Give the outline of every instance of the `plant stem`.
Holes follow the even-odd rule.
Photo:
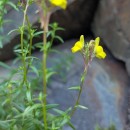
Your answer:
[[[29,21],[29,19],[26,13],[25,17],[27,22],[29,34],[30,36],[30,40],[29,45],[30,43],[29,50],[29,56],[31,56],[32,45],[32,41],[33,37],[31,31],[31,25]]]
[[[26,64],[24,54],[23,39],[23,32],[21,32],[21,46],[22,54],[22,58],[23,70],[24,71],[23,76],[23,83],[26,82],[27,79],[26,74]]]
[[[83,73],[81,77],[80,90],[79,89],[78,97],[72,110],[70,114],[70,117],[72,117],[77,109],[77,107],[79,104],[81,95],[83,88],[84,83],[87,72],[88,65],[87,67],[86,65]]]
[[[30,36],[30,38],[29,45],[30,43],[29,48],[29,52],[28,56],[31,56],[32,52],[32,44],[33,36],[31,30],[31,26],[27,15],[26,13],[26,17],[25,15],[28,27],[29,34]],[[32,60],[29,59],[27,67],[27,72],[26,72],[27,74],[30,66],[30,61]]]
[[[27,73],[26,64],[24,50],[24,45],[23,40],[25,39],[23,39],[25,27],[25,22],[27,11],[29,4],[28,6],[28,2],[27,2],[24,12],[24,16],[23,21],[21,33],[21,46],[22,56],[23,70],[24,71],[22,84],[23,86],[24,82],[25,82],[27,86]]]
[[[47,30],[46,29],[48,26],[46,14],[46,12],[44,12],[44,19],[45,17],[44,21],[44,25],[43,30],[44,30],[43,37],[43,48],[44,46],[43,53],[43,57],[42,61],[43,67],[43,95],[44,93],[43,102],[43,120],[44,122],[45,130],[47,130],[47,117],[46,102],[47,91],[47,87],[46,74],[47,76],[46,72],[47,66],[46,68],[47,54],[46,46],[47,40]]]

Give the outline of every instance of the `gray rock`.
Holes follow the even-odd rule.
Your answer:
[[[85,82],[82,95],[81,97],[80,104],[89,108],[86,110],[78,109],[72,119],[72,123],[73,122],[77,130],[94,130],[94,126],[98,124],[103,127],[108,127],[113,122],[118,130],[124,130],[128,116],[127,118],[127,106],[128,102],[127,93],[126,93],[129,89],[130,84],[128,84],[129,79],[125,70],[124,65],[117,61],[110,55],[107,52],[107,58],[104,60],[94,59],[90,65],[87,76]],[[53,53],[49,55],[48,67],[54,67],[57,71],[58,75],[54,75],[49,83],[48,88],[48,103],[57,103],[60,105],[60,109],[65,110],[70,107],[74,105],[74,101],[75,101],[77,97],[77,91],[68,90],[69,87],[76,86],[80,84],[80,76],[83,71],[84,67],[82,58],[79,53],[73,54],[71,53],[70,49],[74,44],[76,40],[72,40],[55,48],[63,52],[56,54]],[[34,55],[40,58],[42,57],[41,53],[37,53]],[[3,78],[4,71],[0,70],[0,74]],[[65,126],[65,130],[69,130],[69,128]],[[69,59],[71,59],[69,63]]]
[[[94,16],[95,10],[96,12],[96,8],[98,4],[98,1],[100,0],[76,0],[71,4],[69,5],[66,11],[60,10],[59,10],[55,13],[52,15],[51,19],[52,23],[53,21],[57,21],[61,27],[65,28],[65,32],[60,32],[60,34],[64,39],[68,39],[78,37],[82,34],[84,33],[86,35],[90,30],[90,26]]]
[[[107,1],[105,0],[101,0],[97,11],[94,19],[93,26],[93,31],[96,36],[100,36],[103,40],[103,41],[107,46],[110,50],[114,56],[120,60],[124,61],[126,63],[126,67],[129,74],[130,75],[130,37],[129,38],[130,30],[129,31],[130,25],[129,23],[130,19],[130,7],[129,9],[130,1],[128,0],[111,0]]]
[[[72,121],[75,125],[77,130],[81,129],[82,130],[94,130],[95,125],[98,124],[103,127],[107,127],[113,123],[114,123],[117,129],[118,130],[122,130],[125,128],[127,116],[126,117],[127,110],[126,91],[128,91],[128,83],[129,79],[126,72],[125,73],[125,68],[120,62],[116,61],[113,57],[108,54],[107,53],[107,58],[104,60],[94,59],[89,67],[88,73],[84,86],[83,92],[81,98],[80,104],[85,106],[88,107],[88,110],[80,110],[82,109],[77,110],[77,111],[72,119]],[[51,103],[58,102],[63,110],[67,109],[67,107],[69,107],[74,104],[74,102],[77,96],[77,93],[73,91],[72,92],[67,90],[68,87],[72,86],[79,85],[80,80],[80,76],[83,71],[83,62],[80,54],[74,54],[74,60],[72,66],[68,72],[67,75],[66,82],[57,82],[56,77],[53,79],[50,85],[50,101]],[[62,48],[68,48],[68,52],[66,49],[65,51],[66,53],[71,55],[70,49],[73,41],[68,44],[60,47],[59,50],[62,50]],[[56,55],[57,59],[60,56]],[[59,74],[61,72],[60,68],[59,70]],[[52,59],[56,56],[52,57],[54,56],[51,57]]]
[[[97,7],[98,0],[80,0],[73,1],[75,0],[69,0],[70,4],[67,8],[67,10],[58,10],[53,14],[51,18],[51,22],[55,22],[54,21],[58,22],[61,27],[65,28],[65,31],[64,31],[58,34],[64,38],[62,39],[67,39],[79,36],[82,33],[86,33],[88,29],[89,31],[90,29],[90,25],[93,18],[93,15],[95,11],[96,5]],[[17,33],[12,33],[10,36],[9,40],[7,34],[7,33],[14,29],[17,29],[21,24],[22,26],[23,14],[21,10],[18,12],[10,8],[8,14],[5,15],[5,19],[7,20],[11,20],[11,22],[5,24],[4,27],[4,31],[1,35],[5,36],[7,37],[3,40],[5,40],[3,44],[4,44],[4,46],[1,50],[0,48],[0,60],[5,61],[3,60],[7,60],[13,57],[14,57],[13,48],[16,45],[20,43],[20,41],[19,37]],[[28,14],[29,18],[32,23],[33,24],[38,26],[38,27],[40,26],[38,22],[38,16],[35,12],[37,9],[36,5],[31,5],[33,6],[29,7]],[[36,43],[37,42],[36,40],[38,39],[35,39]]]

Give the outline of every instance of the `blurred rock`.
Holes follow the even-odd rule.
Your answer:
[[[86,35],[90,30],[90,26],[93,19],[94,14],[96,10],[97,5],[99,0],[76,0],[71,4],[69,5],[66,11],[60,10],[57,11],[57,12],[53,14],[51,18],[51,22],[56,21],[58,22],[61,27],[65,28],[65,32],[60,32],[60,35],[65,39],[71,38],[78,37],[82,34],[84,33]]]
[[[111,51],[114,56],[119,59],[125,62],[127,70],[129,73],[130,76],[130,35],[129,37],[130,31],[130,11],[129,4],[130,6],[130,1],[128,0],[108,0],[110,1],[105,0],[101,0],[97,11],[94,19],[93,26],[93,31],[96,36],[101,36],[104,42]]]
[[[127,104],[128,104],[127,97],[127,92],[129,88],[130,84],[128,84],[129,79],[127,75],[125,70],[124,65],[114,59],[111,55],[107,54],[107,58],[104,60],[94,59],[91,63],[89,67],[87,76],[85,82],[82,95],[81,96],[80,104],[89,108],[86,110],[78,109],[72,119],[72,123],[73,122],[77,130],[94,130],[94,126],[98,124],[103,127],[108,127],[111,123],[115,124],[117,130],[124,130],[126,122]],[[77,91],[72,90],[68,90],[69,87],[76,86],[80,84],[80,76],[83,71],[84,67],[83,61],[81,56],[79,53],[73,54],[71,53],[70,49],[74,44],[76,40],[72,40],[55,48],[63,53],[53,53],[49,55],[48,63],[48,67],[52,67],[57,70],[57,74],[53,76],[49,83],[48,88],[48,103],[59,103],[61,110],[65,110],[73,105],[77,97]],[[9,74],[7,70],[0,68],[0,79],[7,76]],[[42,58],[42,53],[34,53],[36,57]],[[71,130],[67,127],[65,127],[65,130]],[[36,60],[36,64],[38,64],[37,62]],[[40,83],[38,86],[40,87]]]
[[[74,116],[73,115],[72,121],[76,127],[77,130],[94,130],[94,128],[97,124],[103,127],[109,127],[112,123],[116,126],[117,130],[124,130],[126,124],[127,116],[127,106],[128,102],[127,97],[127,92],[129,88],[130,84],[129,83],[129,79],[124,66],[123,64],[115,60],[112,56],[107,53],[107,58],[104,60],[94,59],[89,67],[88,73],[86,79],[84,86],[83,92],[81,97],[80,104],[85,106],[89,108],[86,110],[78,109]],[[50,55],[50,59],[48,63],[48,66],[54,66],[54,64],[56,64],[58,68],[57,70],[58,74],[53,76],[51,82],[49,83],[48,90],[49,95],[48,98],[49,103],[56,103],[60,104],[60,109],[65,110],[73,105],[77,97],[77,92],[72,90],[68,90],[69,87],[76,86],[80,84],[80,76],[83,71],[84,67],[82,58],[80,54],[79,53],[73,54],[70,52],[70,48],[72,47],[75,42],[75,40],[73,40],[69,42],[55,48],[62,52],[62,55],[56,54],[52,54]],[[73,55],[73,59],[74,60],[70,61],[70,66],[67,70],[67,68],[69,65],[65,62],[69,60],[69,57],[72,57]],[[67,127],[65,127],[65,130],[71,130]],[[58,64],[57,64],[56,60],[59,60]],[[38,54],[38,57],[41,57],[41,55]]]
[[[90,30],[90,25],[93,18],[93,15],[95,11],[95,9],[99,0],[74,0],[69,0],[70,4],[67,8],[67,10],[58,10],[53,14],[51,18],[51,22],[55,22],[54,21],[58,22],[61,27],[65,28],[65,31],[58,33],[64,38],[62,39],[67,39],[75,37],[80,35],[84,33],[86,34],[86,32]],[[3,40],[5,40],[3,49],[0,49],[0,60],[5,61],[3,60],[7,60],[13,57],[14,56],[13,49],[14,46],[20,43],[20,41],[19,37],[17,33],[12,33],[10,36],[10,39],[7,38],[8,36]],[[9,8],[9,10],[8,14],[5,15],[5,19],[7,20],[11,20],[11,22],[5,24],[4,26],[4,30],[3,34],[0,34],[1,35],[7,35],[7,33],[14,29],[17,29],[21,24],[22,26],[23,14],[21,10],[18,12],[14,10]],[[32,23],[32,24],[40,26],[38,22],[38,16],[35,12],[37,9],[38,8],[34,5],[32,5],[28,10],[28,14],[29,18]]]

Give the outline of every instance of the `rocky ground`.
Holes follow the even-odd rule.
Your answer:
[[[127,119],[128,97],[127,97],[130,84],[124,65],[124,64],[118,61],[113,58],[109,51],[106,50],[107,54],[107,58],[104,60],[94,59],[89,67],[88,74],[86,78],[80,104],[88,107],[88,110],[84,110],[80,109],[76,112],[71,121],[75,124],[77,130],[94,130],[94,126],[98,124],[104,127],[108,127],[113,122],[118,130],[122,130],[126,129]],[[58,46],[55,49],[61,50],[62,54],[57,54],[51,53],[48,62],[48,66],[50,67],[55,65],[55,69],[58,71],[58,75],[53,76],[49,84],[48,89],[48,103],[56,103],[60,104],[60,108],[64,110],[73,105],[76,99],[77,95],[77,91],[68,90],[68,88],[72,86],[76,86],[80,84],[80,76],[83,71],[83,61],[81,56],[79,53],[75,54],[71,54],[70,48],[72,47],[76,40],[72,40]],[[6,76],[8,72],[0,67],[0,77]],[[33,54],[41,59],[41,53],[37,53]],[[71,130],[66,127],[65,130]]]

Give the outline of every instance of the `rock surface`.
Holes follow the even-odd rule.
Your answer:
[[[81,109],[76,112],[72,120],[75,125],[77,130],[81,129],[82,130],[94,130],[95,125],[98,124],[103,127],[107,127],[112,123],[114,123],[117,129],[118,130],[123,130],[125,127],[127,116],[126,117],[127,109],[126,105],[127,107],[126,93],[128,89],[129,84],[128,83],[129,79],[125,71],[124,65],[120,65],[120,62],[116,61],[113,57],[108,54],[106,59],[104,60],[93,59],[91,66],[89,68],[88,74],[84,85],[84,89],[81,98],[81,105],[87,106],[89,110],[81,110]],[[51,103],[58,102],[63,110],[72,105],[75,99],[76,99],[77,93],[73,91],[72,92],[67,90],[68,87],[72,86],[79,85],[80,79],[79,77],[83,71],[83,62],[81,56],[78,54],[74,54],[74,60],[72,66],[69,71],[64,74],[67,74],[66,82],[57,82],[56,78],[53,79],[51,83],[50,88],[50,101]],[[58,49],[61,50],[65,47],[64,52],[71,55],[70,49],[72,45],[73,41],[71,41],[68,45],[60,46],[62,47]],[[59,70],[59,74],[61,72],[60,68]],[[59,58],[58,54],[56,57]],[[55,58],[55,56],[50,58]],[[55,99],[52,98],[55,97]]]
[[[84,33],[86,35],[90,30],[90,26],[93,19],[94,14],[96,10],[96,8],[98,4],[99,0],[76,0],[71,4],[69,5],[66,11],[60,10],[53,14],[51,18],[51,22],[56,21],[58,22],[61,27],[65,28],[65,32],[62,32],[60,35],[65,39],[71,38],[78,37],[82,34]]]
[[[87,32],[88,31],[90,30],[90,25],[93,18],[93,15],[95,11],[95,9],[99,0],[74,0],[67,0],[71,3],[67,8],[67,10],[58,10],[53,14],[51,18],[51,22],[55,22],[54,21],[58,22],[61,27],[66,28],[64,29],[66,30],[59,34],[64,38],[62,39],[67,39],[75,37]],[[5,17],[6,20],[11,20],[11,22],[5,24],[4,27],[4,33],[0,35],[7,35],[7,33],[14,29],[17,29],[21,24],[22,26],[23,14],[21,10],[18,12],[12,9],[9,9],[9,12]],[[0,60],[7,60],[14,56],[13,49],[13,47],[18,44],[19,44],[20,40],[18,35],[16,34],[18,33],[13,33],[10,35],[10,39],[5,38],[4,47],[3,49],[0,49]],[[34,5],[30,7],[28,11],[29,18],[32,23],[39,26],[38,20],[38,16],[35,12],[37,9],[38,8]],[[70,2],[75,1],[72,3]],[[7,52],[9,53],[6,53]]]
[[[110,1],[105,0],[101,0],[99,4],[98,9],[95,16],[93,26],[93,31],[96,36],[101,36],[104,42],[110,50],[115,57],[125,62],[127,70],[129,73],[130,76],[130,35],[129,37],[130,31],[130,11],[129,4],[130,6],[130,1],[128,0],[108,0]]]
[[[72,123],[73,122],[77,130],[94,130],[95,125],[99,124],[100,126],[107,127],[113,122],[116,126],[117,130],[124,130],[126,123],[127,115],[126,117],[127,109],[127,92],[129,88],[130,84],[128,84],[129,79],[126,73],[124,66],[119,62],[114,59],[111,55],[107,54],[107,58],[104,60],[94,59],[89,67],[88,74],[85,81],[83,92],[81,97],[80,104],[88,107],[88,110],[84,110],[80,109],[76,112],[72,119]],[[64,110],[73,105],[77,97],[77,92],[72,90],[67,89],[72,86],[76,86],[80,84],[80,76],[83,71],[83,61],[79,53],[73,54],[70,52],[70,48],[72,47],[76,40],[72,40],[55,48],[63,53],[54,54],[50,54],[48,62],[48,67],[56,65],[57,69],[58,75],[53,76],[49,84],[48,89],[48,103],[56,103],[60,104],[60,109]],[[0,76],[2,78],[4,73],[6,76],[7,71],[5,71],[0,67]],[[40,58],[42,56],[39,52],[34,55]],[[65,127],[65,130],[71,130],[67,127]]]

